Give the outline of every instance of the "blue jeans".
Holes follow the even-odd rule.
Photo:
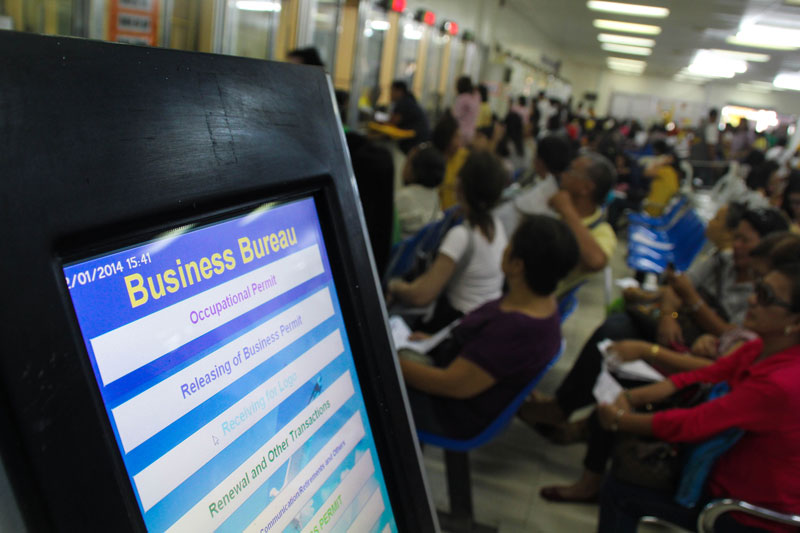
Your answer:
[[[696,507],[689,509],[674,503],[673,494],[624,483],[609,475],[605,481],[600,494],[600,507],[598,525],[598,533],[636,533],[639,520],[646,516],[655,517],[669,522],[691,531],[695,531],[698,515],[711,498],[704,498]],[[727,533],[750,533],[764,530],[743,525],[729,515],[724,515],[715,522],[715,531]]]

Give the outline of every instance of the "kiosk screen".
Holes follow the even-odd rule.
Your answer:
[[[313,198],[263,206],[248,213],[210,225],[181,227],[135,246],[66,265],[64,273],[97,384],[146,527],[152,531],[208,531],[397,532],[365,407]]]

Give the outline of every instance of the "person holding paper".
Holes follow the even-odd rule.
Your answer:
[[[566,422],[574,411],[595,403],[591,392],[600,370],[603,358],[596,345],[603,340],[645,339],[676,351],[689,351],[683,342],[691,346],[694,340],[685,335],[677,318],[681,312],[692,317],[683,324],[696,324],[699,334],[706,333],[719,336],[740,325],[746,312],[747,299],[752,292],[755,274],[749,253],[768,235],[789,229],[785,219],[773,210],[744,210],[734,235],[732,254],[716,255],[701,263],[693,265],[686,274],[671,273],[669,286],[664,287],[660,315],[657,327],[637,321],[627,312],[611,314],[586,342],[577,360],[552,397],[535,395],[525,403],[520,411],[521,418],[531,425],[542,424],[557,426]],[[720,314],[727,314],[727,322]]]
[[[800,420],[797,414],[800,409],[800,298],[800,262],[776,268],[756,284],[755,292],[750,298],[744,325],[761,337],[746,344],[729,356],[704,369],[673,375],[668,380],[621,394],[613,404],[600,405],[597,410],[600,424],[610,432],[621,431],[659,438],[671,442],[701,442],[731,428],[744,430],[744,435],[734,446],[717,459],[706,482],[707,494],[696,507],[688,509],[673,503],[673,495],[630,485],[609,476],[602,489],[598,532],[635,532],[641,516],[653,516],[667,520],[687,529],[694,530],[699,512],[710,499],[733,498],[784,513],[800,514]],[[697,382],[719,383],[724,381],[731,387],[728,394],[689,409],[673,409],[650,414],[638,414],[633,408],[662,400],[678,389]],[[716,530],[737,532],[766,528],[771,531],[796,531],[792,528],[735,513],[718,522]]]
[[[470,438],[486,428],[498,415],[547,365],[561,348],[560,316],[554,292],[560,279],[578,263],[577,239],[563,222],[544,216],[533,216],[520,224],[502,258],[502,268],[509,290],[502,298],[487,303],[465,316],[446,344],[450,348],[434,357],[436,364],[426,364],[401,354],[400,364],[408,389],[409,399],[417,429],[454,438]]]

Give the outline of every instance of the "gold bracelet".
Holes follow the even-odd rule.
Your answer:
[[[650,356],[651,360],[655,360],[659,352],[660,348],[661,347],[657,344],[652,344],[650,350]]]

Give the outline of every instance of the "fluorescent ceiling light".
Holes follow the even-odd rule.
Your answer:
[[[774,78],[773,85],[778,88],[791,90],[800,91],[800,73],[780,73]]]
[[[626,32],[627,33],[631,33],[651,35],[657,35],[661,33],[661,28],[657,26],[651,25],[639,24],[617,21],[601,19],[595,19],[593,22],[594,27],[605,30]]]
[[[610,65],[607,67],[611,70],[628,74],[641,74],[643,71],[643,69],[639,69],[631,68],[615,65]]]
[[[770,60],[770,56],[766,54],[746,52],[718,49],[710,49],[709,51],[714,53],[728,56],[734,58],[752,62],[767,62]]]
[[[727,37],[726,41],[731,44],[760,48],[783,50],[794,50],[800,48],[800,30],[774,26],[752,24],[741,27],[736,35]]]
[[[652,48],[634,46],[614,44],[610,43],[602,43],[601,48],[606,51],[622,53],[634,55],[644,56],[648,56],[652,54]]]
[[[597,39],[601,42],[636,46],[653,47],[655,44],[655,40],[651,39],[604,33],[599,33]]]
[[[644,68],[646,66],[646,62],[641,60],[635,60],[626,58],[614,57],[607,57],[607,63],[609,64],[614,63],[618,64]]]
[[[646,64],[644,61],[625,59],[627,58],[608,57],[606,61],[608,67],[612,70],[631,73],[640,73],[644,71]]]
[[[761,93],[767,93],[772,91],[772,87],[766,87],[750,83],[737,83],[737,89],[747,91]]]
[[[369,23],[370,28],[376,31],[384,31],[389,30],[391,26],[390,22],[381,20],[374,20]]]
[[[272,12],[281,12],[281,6],[280,2],[274,1],[252,0],[238,0],[235,5],[237,9],[242,10],[249,11]]]
[[[687,69],[689,73],[699,76],[714,78],[731,78],[737,74],[746,72],[747,68],[747,63],[743,60],[708,50],[699,50],[694,57],[691,63]]]
[[[606,1],[593,0],[589,0],[586,5],[590,10],[635,16],[658,18],[664,18],[668,16],[670,12],[667,8],[630,4]]]

